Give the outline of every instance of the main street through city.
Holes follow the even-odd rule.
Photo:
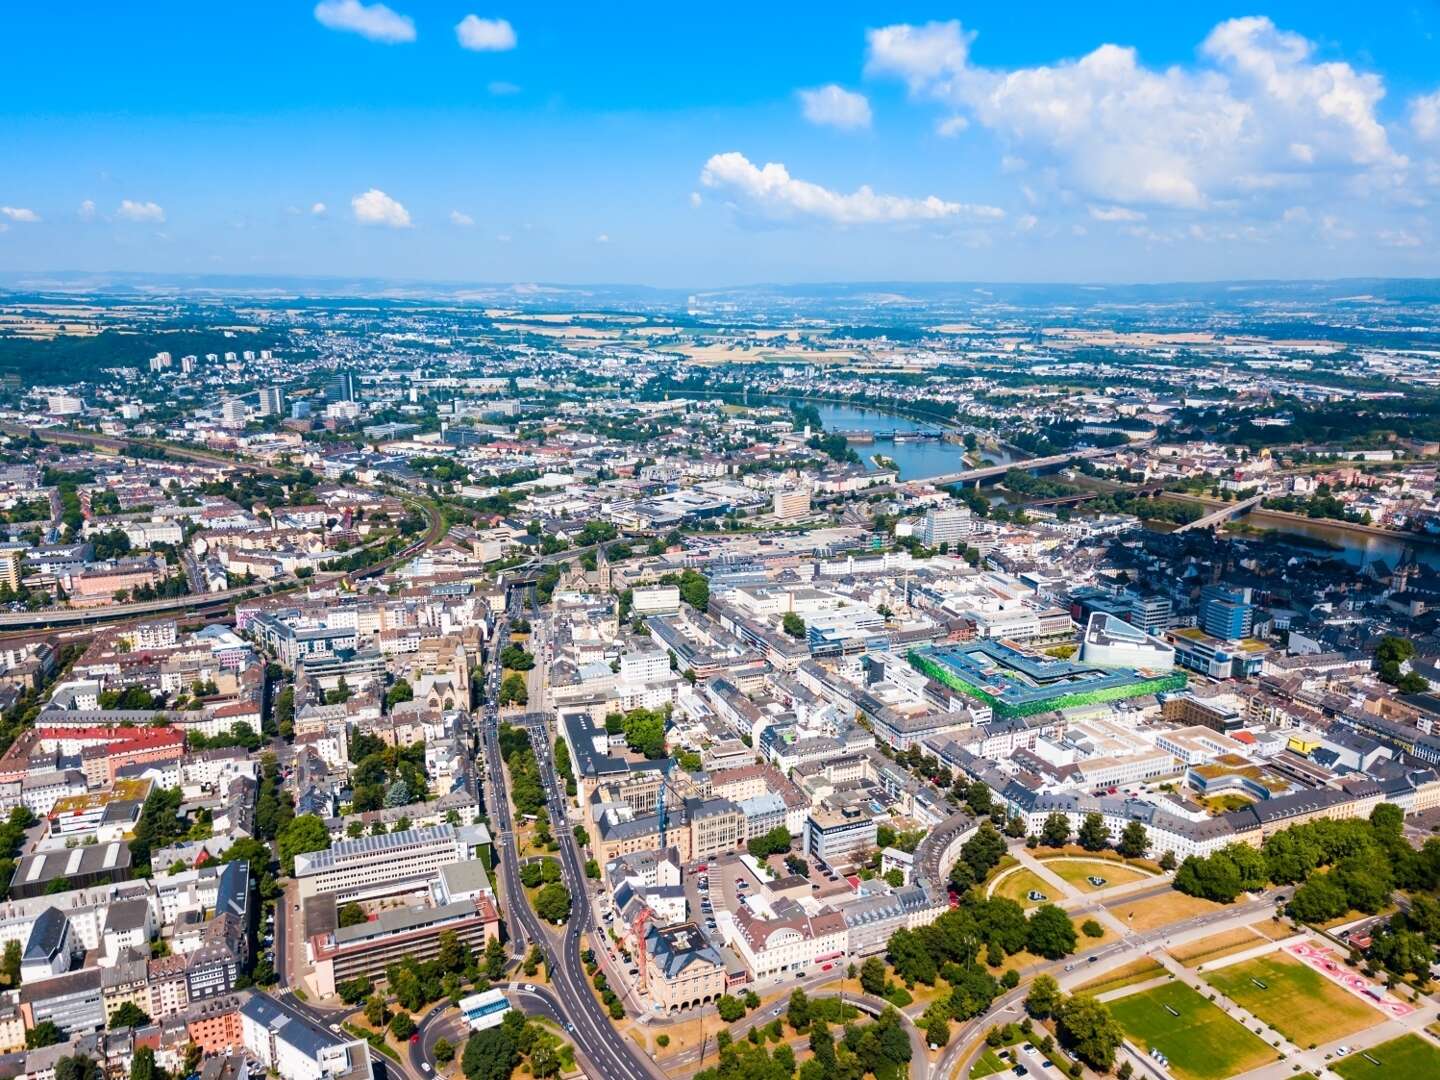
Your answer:
[[[588,984],[579,942],[589,926],[590,916],[581,861],[568,825],[564,793],[554,771],[545,714],[528,714],[520,720],[530,733],[560,850],[563,880],[572,896],[571,912],[557,951],[554,939],[530,908],[521,885],[512,810],[505,789],[503,768],[498,739],[500,670],[493,662],[484,682],[484,696],[479,715],[487,778],[487,810],[494,827],[506,902],[505,915],[513,941],[535,943],[543,953],[551,985],[566,1022],[566,1030],[591,1066],[591,1074],[621,1080],[655,1080],[664,1076],[636,1046],[620,1034]],[[511,613],[497,626],[496,643],[508,641]]]

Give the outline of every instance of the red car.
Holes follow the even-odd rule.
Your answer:
[[[419,1042],[420,1036],[417,1031],[410,1036],[409,1041],[411,1044],[415,1044]]]

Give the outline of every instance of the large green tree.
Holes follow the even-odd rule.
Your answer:
[[[1029,918],[1028,933],[1028,947],[1034,952],[1049,959],[1058,959],[1074,951],[1077,937],[1074,925],[1067,914],[1055,904],[1041,904]]]
[[[316,815],[307,814],[295,817],[285,824],[277,833],[277,846],[281,863],[287,874],[294,874],[294,857],[298,854],[327,850],[331,845],[331,837],[323,820]]]
[[[542,918],[557,925],[562,923],[569,917],[571,906],[571,897],[569,891],[563,884],[554,883],[543,886],[536,895],[535,904],[536,913]]]
[[[1086,995],[1075,995],[1065,1000],[1056,1012],[1057,1028],[1062,1042],[1081,1060],[1102,1073],[1110,1070],[1114,1062],[1115,1052],[1123,1040],[1123,1032],[1106,1007],[1094,998]]]

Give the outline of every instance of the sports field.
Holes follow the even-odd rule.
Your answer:
[[[1243,1073],[1280,1058],[1275,1050],[1184,983],[1174,982],[1108,1002],[1108,1008],[1127,1035],[1146,1051],[1156,1047],[1169,1058],[1171,1072],[1182,1080],[1220,1080]]]
[[[1296,1045],[1306,1048],[1340,1039],[1379,1024],[1384,1018],[1378,1011],[1294,957],[1279,952],[1204,972],[1203,978],[1232,1001],[1274,1028]]]
[[[1389,1080],[1393,1077],[1412,1078],[1440,1076],[1440,1048],[1417,1034],[1407,1034],[1396,1039],[1348,1056],[1330,1067],[1346,1080]]]

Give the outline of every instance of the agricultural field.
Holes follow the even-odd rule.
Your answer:
[[[1378,1011],[1297,959],[1281,952],[1218,968],[1204,974],[1203,978],[1232,1001],[1275,1029],[1298,1046],[1309,1047],[1333,1041],[1370,1028],[1384,1019]]]
[[[1107,1007],[1130,1038],[1145,1050],[1157,1048],[1169,1058],[1171,1072],[1182,1080],[1224,1080],[1278,1059],[1279,1053],[1184,983],[1175,982],[1110,1001]]]

